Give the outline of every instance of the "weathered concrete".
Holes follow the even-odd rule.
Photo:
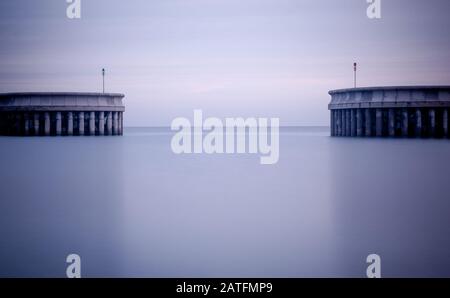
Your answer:
[[[24,113],[24,135],[26,136],[30,135],[30,129],[29,131],[30,125],[29,115],[28,113]]]
[[[95,112],[90,112],[89,119],[89,134],[92,135],[90,136],[95,135]]]
[[[363,116],[362,111],[361,109],[357,109],[356,113],[357,129],[357,136],[359,137],[363,136]]]
[[[104,119],[104,112],[99,112],[99,135],[104,135],[105,122]]]
[[[388,110],[388,117],[389,135],[391,137],[395,137],[396,133],[395,132],[395,110],[392,108]]]
[[[67,129],[67,135],[72,136],[73,134],[73,114],[72,112],[68,112],[67,115],[67,122],[68,120]]]
[[[429,135],[430,137],[434,137],[436,133],[436,117],[435,110],[433,109],[429,109],[429,126],[428,124],[429,131]]]
[[[409,126],[409,121],[408,123],[409,117],[408,111],[407,109],[403,109],[402,112],[402,135],[403,137],[407,137],[408,136]]]
[[[351,119],[351,134],[349,134],[353,137],[356,136],[356,116],[355,109],[351,109],[350,115]]]
[[[112,112],[108,112],[107,115],[107,133],[105,134],[109,135],[112,135]]]
[[[416,115],[415,132],[415,136],[417,137],[421,137],[422,135],[422,114],[421,109],[417,108],[416,111]]]
[[[118,135],[118,114],[117,112],[113,112],[113,135]]]
[[[59,136],[62,134],[62,125],[61,112],[56,112],[56,135]]]
[[[338,131],[338,123],[339,111],[335,110],[337,111],[333,111],[334,113],[334,135],[337,136],[339,132]]]
[[[346,136],[351,136],[351,117],[350,119],[351,115],[350,110],[346,110]]]
[[[365,135],[367,136],[371,136],[371,110],[369,109],[365,109]]]
[[[40,134],[40,117],[39,113],[34,113],[34,133],[36,136]]]
[[[123,135],[123,113],[119,112],[118,114],[119,118],[119,135]]]
[[[45,112],[44,115],[44,134],[45,136],[49,136],[50,134],[50,128],[51,130],[50,126],[51,122],[50,115],[48,112]]]
[[[333,116],[330,117],[331,122],[331,136],[374,136],[381,137],[385,136],[396,137],[449,137],[449,127],[448,110],[450,106],[450,86],[403,86],[399,87],[377,87],[334,90],[328,93],[332,96],[329,108]]]
[[[109,125],[109,134],[113,136],[113,113],[116,116],[114,126],[115,131],[114,135],[121,135],[123,131],[123,113],[125,109],[122,103],[124,95],[111,93],[4,93],[0,95],[0,135],[25,135],[85,135],[86,132],[90,135],[104,135],[105,129],[105,113],[111,116],[107,119],[111,122],[106,124]]]
[[[78,119],[78,125],[79,135],[82,136],[83,136],[85,132],[84,131],[85,125],[84,120],[85,122],[84,116],[84,112],[79,112]]]
[[[376,136],[381,137],[383,134],[383,119],[382,110],[378,108],[377,110],[376,108]]]

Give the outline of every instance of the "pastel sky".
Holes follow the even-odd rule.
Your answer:
[[[107,69],[106,86],[107,92],[124,92],[126,105],[125,126],[168,126],[175,117],[193,117],[193,109],[202,109],[205,117],[279,117],[282,125],[328,125],[329,117],[327,107],[330,89],[351,87],[353,83],[353,62],[358,61],[358,86],[450,84],[450,0],[382,0],[381,20],[369,19],[366,14],[367,0],[136,0],[130,1],[96,0],[81,0],[81,20],[69,20],[66,15],[66,0],[1,0],[0,5],[0,92],[25,91],[101,91],[101,68]]]

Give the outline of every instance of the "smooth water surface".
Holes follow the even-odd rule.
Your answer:
[[[257,154],[203,154],[177,155],[171,152],[170,142],[173,132],[164,128],[127,128],[123,137],[0,137],[0,276],[65,276],[67,255],[74,252],[81,256],[82,276],[202,277],[241,277],[366,276],[366,256],[374,252],[381,256],[383,276],[450,276],[450,140],[332,138],[328,136],[328,128],[282,128],[280,135],[280,159],[276,165],[261,165]]]

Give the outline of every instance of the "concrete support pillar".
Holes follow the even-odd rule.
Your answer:
[[[330,110],[330,135],[333,136],[334,136],[334,111],[332,110]]]
[[[394,137],[395,135],[395,110],[391,108],[391,109],[388,110],[388,133],[390,137]]]
[[[365,135],[367,136],[371,136],[371,128],[372,124],[371,119],[371,111],[368,107],[366,110],[365,108]]]
[[[92,135],[90,136],[95,135],[95,112],[90,112],[89,117],[89,134]]]
[[[382,110],[378,108],[377,110],[376,108],[376,136],[379,137],[383,136],[383,115]]]
[[[113,135],[117,135],[118,133],[118,112],[113,112]]]
[[[403,137],[407,137],[408,135],[408,129],[409,129],[408,125],[409,119],[408,120],[409,114],[408,116],[408,111],[407,109],[403,109],[402,114],[402,135]]]
[[[39,113],[34,113],[34,133],[35,135],[39,135],[40,133],[40,117]]]
[[[355,109],[351,109],[350,112],[350,123],[351,130],[350,134],[352,137],[356,136],[356,116]]]
[[[346,130],[345,134],[346,136],[350,136],[351,134],[351,120],[350,115],[351,117],[350,110],[351,109],[347,109],[345,110],[346,124]]]
[[[56,112],[56,135],[59,136],[62,134],[62,117],[61,112]]]
[[[78,125],[79,131],[79,135],[82,136],[84,135],[84,112],[79,112],[78,119]]]
[[[107,129],[106,134],[108,135],[112,135],[112,112],[107,112]]]
[[[336,111],[336,120],[335,118],[336,124],[336,135],[339,136],[341,135],[341,115],[340,110],[336,110],[335,113]]]
[[[335,110],[333,110],[333,123],[334,135],[337,136],[337,111]]]
[[[339,110],[336,110],[334,111],[335,115],[335,135],[338,136],[339,136],[339,126],[338,128],[339,120]]]
[[[351,109],[347,109],[345,110],[346,116],[346,136],[351,136],[351,120],[350,115],[351,117],[350,110]]]
[[[123,135],[123,112],[119,112],[119,135]]]
[[[30,129],[29,131],[30,125],[29,115],[30,114],[26,113],[24,115],[24,128],[23,126],[24,135],[28,136],[29,134],[30,136]]]
[[[359,137],[363,136],[363,118],[362,111],[361,109],[357,109],[356,112],[356,135]]]
[[[430,137],[434,137],[436,133],[436,114],[434,109],[429,109],[429,135]]]
[[[68,112],[67,115],[67,133],[69,136],[73,135],[73,114],[72,112]]]
[[[104,135],[104,128],[105,124],[104,119],[104,112],[99,112],[99,135]]]
[[[443,112],[443,136],[445,137],[449,137],[449,127],[448,129],[449,124],[448,115],[448,109],[444,109]]]
[[[351,109],[347,109],[346,111],[347,125],[347,132],[346,134],[349,138],[352,134],[352,116]]]
[[[332,136],[336,136],[336,115],[335,110],[330,110],[331,114],[331,121],[330,125],[331,127],[330,126],[331,134]]]
[[[47,136],[49,136],[51,131],[50,129],[51,127],[50,114],[49,112],[45,112],[44,115],[44,134]]]
[[[415,136],[417,137],[421,137],[422,133],[422,113],[420,109],[418,108],[415,113]]]

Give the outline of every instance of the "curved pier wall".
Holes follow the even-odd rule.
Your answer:
[[[124,97],[124,94],[108,93],[4,93],[0,95],[0,135],[25,136],[57,136],[64,135],[68,136],[77,135],[123,135],[123,115],[125,108],[122,101]]]
[[[343,89],[330,91],[331,101],[328,107],[330,111],[330,136],[365,137],[414,137],[449,138],[450,86],[401,86],[399,87],[378,87]]]

